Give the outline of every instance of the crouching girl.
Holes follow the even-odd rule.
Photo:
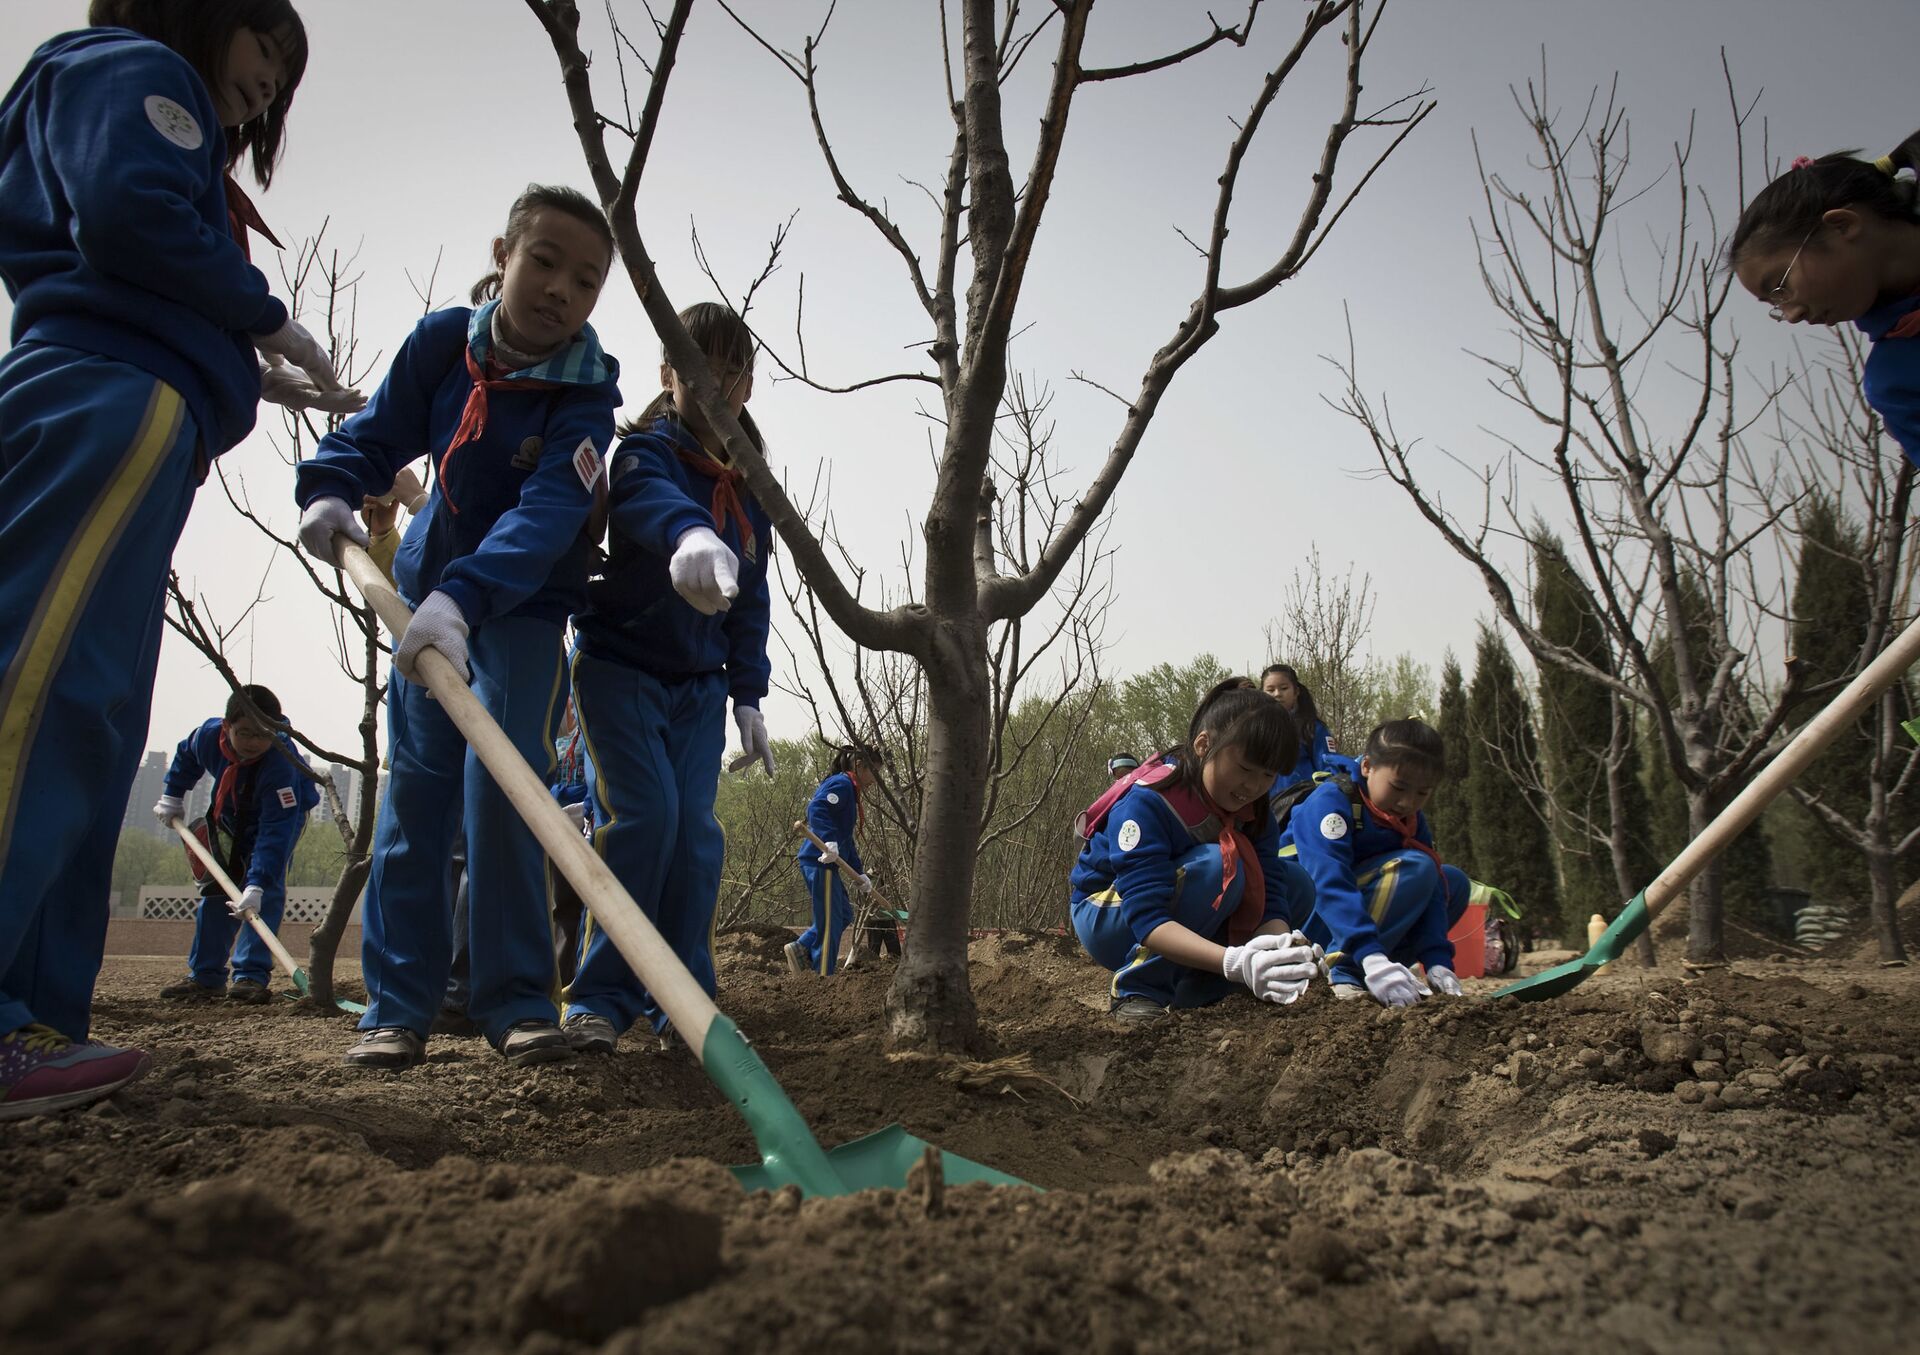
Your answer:
[[[1238,983],[1268,1002],[1291,1003],[1307,988],[1319,958],[1291,921],[1312,912],[1312,887],[1297,864],[1283,860],[1265,794],[1281,768],[1291,764],[1299,745],[1291,715],[1279,704],[1237,677],[1217,685],[1203,699],[1191,723],[1186,744],[1128,773],[1086,811],[1077,827],[1085,845],[1071,876],[1071,913],[1076,934],[1093,959],[1114,972],[1111,1011],[1123,1023],[1163,1019],[1171,1007],[1196,1007],[1218,1002]]]

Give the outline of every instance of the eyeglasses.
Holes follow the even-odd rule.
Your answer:
[[[1820,222],[1816,224],[1803,239],[1780,278],[1778,283],[1767,292],[1767,299],[1770,303],[1768,313],[1770,318],[1775,321],[1785,321],[1784,304],[1787,300],[1787,287],[1792,271],[1805,247],[1820,227]]]

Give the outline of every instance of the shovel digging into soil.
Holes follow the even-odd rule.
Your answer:
[[[275,934],[252,909],[243,909],[242,915],[287,974],[301,997],[310,996],[310,982],[306,971],[296,963]],[[168,824],[181,838],[192,853],[220,884],[234,906],[242,903],[242,892],[211,852],[176,815]],[[335,999],[335,1004],[340,1010],[363,1015],[366,1006],[343,999]]]
[[[1670,902],[1680,895],[1699,871],[1730,844],[1845,729],[1851,727],[1906,670],[1920,660],[1920,619],[1910,625],[1788,744],[1640,895],[1631,900],[1585,955],[1498,990],[1490,996],[1537,1000],[1560,996],[1575,987],[1602,965],[1619,958]]]
[[[867,1188],[904,1188],[909,1170],[931,1147],[897,1125],[824,1151],[785,1093],[733,1022],[720,1011],[586,841],[452,665],[436,648],[422,650],[416,672],[521,816],[555,867],[573,884],[589,912],[699,1059],[703,1069],[746,1121],[762,1154],[761,1163],[730,1168],[749,1191],[796,1185],[808,1196],[838,1196]],[[341,535],[333,539],[343,568],[394,635],[404,633],[412,613],[365,551]],[[945,1183],[1030,1184],[937,1148]]]

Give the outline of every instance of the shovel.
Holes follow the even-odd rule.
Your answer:
[[[520,815],[553,864],[571,882],[596,922],[699,1058],[705,1072],[745,1119],[761,1152],[762,1162],[730,1169],[748,1191],[796,1185],[808,1196],[837,1196],[864,1189],[905,1187],[908,1168],[937,1152],[946,1183],[1030,1184],[923,1142],[897,1124],[830,1150],[823,1150],[787,1095],[732,1021],[723,1015],[572,823],[446,657],[430,647],[421,652],[415,670]],[[333,538],[345,571],[395,636],[403,635],[412,614],[372,559],[343,535]]]
[[[1920,657],[1920,619],[1911,624],[1781,751],[1645,890],[1631,900],[1585,955],[1499,989],[1490,996],[1538,1000],[1559,996],[1571,990],[1602,965],[1617,959],[1714,856],[1726,848],[1842,731],[1856,722]]]
[[[310,980],[305,970],[296,963],[275,934],[252,909],[244,909],[242,915],[266,946],[302,996],[310,995]],[[235,906],[241,903],[243,894],[208,848],[176,816],[169,820],[169,825],[218,882]],[[367,1010],[364,1005],[336,998],[334,1003],[339,1009],[361,1015]]]
[[[873,912],[878,911],[897,920],[905,917],[905,913],[895,908],[877,889],[869,888],[857,910],[853,923],[846,933],[851,937],[849,958],[841,968],[851,967],[859,939],[864,933]],[[827,845],[813,833],[803,820],[793,823],[793,831],[803,835],[819,853],[825,854],[828,850]]]

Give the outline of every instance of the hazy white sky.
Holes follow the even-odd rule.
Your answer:
[[[1379,654],[1467,652],[1485,594],[1395,488],[1363,478],[1373,458],[1355,428],[1324,405],[1338,378],[1322,357],[1345,349],[1343,306],[1352,317],[1367,387],[1389,392],[1401,426],[1477,465],[1499,453],[1482,426],[1506,418],[1469,351],[1506,348],[1476,271],[1471,220],[1479,206],[1470,132],[1494,167],[1523,178],[1528,144],[1507,87],[1539,76],[1544,47],[1555,101],[1574,111],[1617,72],[1645,182],[1700,110],[1695,172],[1734,211],[1720,48],[1768,121],[1775,156],[1890,145],[1920,120],[1910,90],[1920,11],[1914,0],[1609,0],[1398,0],[1388,8],[1366,78],[1368,101],[1432,84],[1440,108],[1376,179],[1305,274],[1253,307],[1227,315],[1221,335],[1180,374],[1118,496],[1112,664],[1124,673],[1210,649],[1231,661],[1261,661],[1261,628],[1310,545],[1336,573],[1355,563],[1380,589],[1372,645]],[[313,55],[291,119],[291,145],[262,215],[288,243],[319,230],[359,254],[361,350],[390,355],[420,311],[409,282],[441,259],[436,299],[463,299],[515,193],[531,179],[589,185],[546,37],[520,0],[305,0]],[[1074,371],[1128,394],[1198,287],[1197,260],[1173,229],[1204,230],[1229,137],[1294,28],[1299,4],[1273,0],[1245,51],[1222,49],[1159,76],[1087,87],[1075,102],[1060,179],[1038,243],[1013,364],[1055,389],[1056,445],[1083,483],[1119,431],[1119,406],[1067,377]],[[760,268],[773,230],[798,209],[782,269],[755,303],[755,323],[790,342],[796,286],[806,276],[806,344],[815,375],[838,384],[909,366],[928,332],[897,259],[867,224],[838,203],[813,141],[800,86],[710,4],[699,5],[684,43],[641,199],[641,226],[677,305],[713,295],[692,259],[690,224],[734,296]],[[935,248],[935,212],[907,179],[936,184],[953,134],[942,95],[936,7],[906,0],[842,0],[819,57],[826,121],[852,182],[886,201],[927,258]],[[918,386],[834,399],[763,378],[752,405],[788,482],[805,488],[827,464],[842,532],[873,571],[891,570],[917,529],[931,475]],[[270,597],[236,646],[241,670],[281,691],[291,717],[325,741],[349,747],[358,703],[333,666],[325,605],[209,485],[190,519],[175,564],[223,617],[239,613],[264,572]],[[1294,225],[1309,160],[1333,111],[1341,48],[1330,40],[1301,66],[1243,176],[1228,274],[1263,268]],[[1122,63],[1179,47],[1205,31],[1207,0],[1104,0],[1092,17],[1091,60]],[[223,702],[220,679],[170,635],[162,661],[149,746],[168,745]],[[622,280],[593,315],[603,342],[623,361],[629,413],[655,391],[658,343]],[[83,0],[8,5],[0,66],[15,72],[38,41],[85,21]],[[259,432],[224,462],[292,534],[291,473]],[[1008,93],[1015,173],[1024,173],[1051,47],[1043,38]],[[775,43],[793,50],[826,7],[811,0],[746,0]],[[586,36],[603,105],[619,98],[603,16],[589,12]],[[1785,349],[1757,305],[1734,303],[1754,362]],[[803,736],[800,707],[776,693],[766,710],[775,737]],[[617,3],[650,52],[640,4]],[[1669,228],[1652,198],[1640,237]],[[1355,172],[1369,143],[1354,143],[1342,178]]]

